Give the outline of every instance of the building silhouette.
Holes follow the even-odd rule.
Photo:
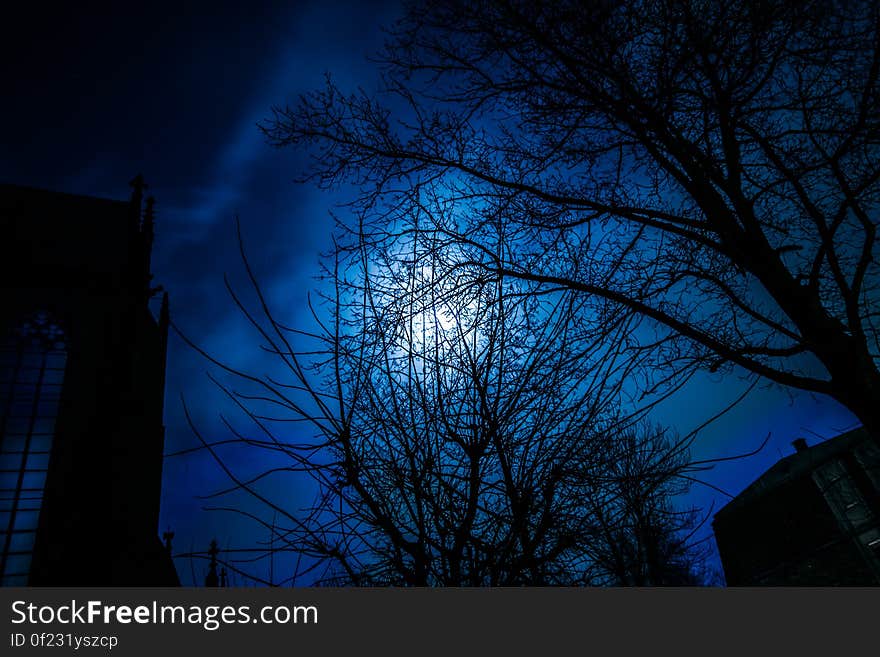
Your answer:
[[[794,440],[795,452],[779,461],[716,514],[713,526],[728,586],[795,586],[799,585],[830,586],[880,585],[880,444],[863,429],[858,429],[809,447],[804,439]]]
[[[0,184],[0,272],[4,287],[0,307],[0,575],[3,585],[179,585],[169,551],[157,537],[164,438],[163,415],[166,343],[169,320],[167,295],[163,295],[156,319],[148,306],[159,290],[151,287],[150,259],[153,236],[153,200],[145,199],[143,179],[136,177],[130,201],[107,200]]]

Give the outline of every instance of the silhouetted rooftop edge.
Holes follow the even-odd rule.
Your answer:
[[[0,198],[10,199],[19,196],[26,199],[31,203],[38,198],[47,201],[51,200],[60,203],[80,203],[92,205],[100,205],[105,204],[126,207],[130,201],[119,199],[113,199],[62,192],[26,186],[4,183],[0,183]]]
[[[796,452],[781,459],[767,470],[715,514],[716,519],[736,511],[785,484],[809,473],[819,466],[867,439],[871,436],[862,426]]]

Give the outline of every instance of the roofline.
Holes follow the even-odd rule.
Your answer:
[[[832,449],[821,459],[812,464],[811,470],[829,461],[845,448],[845,444],[854,439],[858,442],[871,436],[863,426],[858,427],[832,437],[783,457],[769,467],[751,482],[714,514],[713,519],[713,526],[719,518],[734,512],[745,503],[745,498],[760,499],[778,488],[783,482],[778,481],[763,490],[755,491],[754,487],[773,470],[785,462],[792,462],[803,459],[808,458],[811,452],[814,457],[831,443],[839,443],[836,449]],[[858,438],[858,434],[863,434],[863,438]]]
[[[0,190],[7,189],[31,193],[61,197],[73,200],[87,202],[96,202],[125,206],[129,206],[129,200],[113,199],[103,197],[71,193],[54,190],[10,183],[0,183]]]

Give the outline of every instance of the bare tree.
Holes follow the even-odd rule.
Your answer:
[[[256,296],[255,308],[233,297],[261,336],[266,350],[283,362],[286,379],[227,369],[244,388],[219,384],[251,422],[250,430],[227,424],[233,435],[204,443],[234,482],[228,492],[245,491],[261,504],[225,508],[251,517],[273,535],[262,553],[285,551],[301,555],[318,583],[369,585],[499,585],[696,583],[696,579],[676,581],[659,573],[692,573],[700,555],[692,549],[692,516],[675,517],[672,497],[692,468],[687,449],[693,437],[662,441],[657,433],[637,434],[620,409],[621,385],[630,380],[638,363],[624,348],[634,320],[625,313],[610,317],[598,336],[583,330],[575,320],[582,315],[580,296],[565,290],[539,295],[521,280],[453,281],[462,271],[437,232],[399,230],[378,241],[360,232],[337,248],[333,267],[326,273],[333,289],[313,311],[319,331],[308,333],[283,326],[270,311],[248,266]],[[314,483],[314,502],[306,508],[292,508],[290,500],[265,493],[261,486],[268,477],[305,473]],[[279,465],[251,477],[241,476],[219,449],[230,441],[277,455]],[[616,549],[627,573],[612,572],[603,560]],[[640,553],[630,553],[629,529],[636,533]]]
[[[683,473],[694,469],[686,443],[677,439],[668,429],[641,423],[618,435],[601,469],[588,468],[586,472],[589,489],[584,498],[593,518],[592,534],[585,543],[589,554],[586,580],[590,583],[621,586],[688,586],[716,583],[719,579],[710,566],[711,546],[696,537],[709,515],[701,516],[698,510],[678,508],[673,503],[677,496],[686,492],[691,482]]]
[[[315,167],[305,175],[326,186],[352,180],[362,188],[361,206],[379,231],[391,217],[431,203],[457,207],[455,220],[437,226],[459,250],[462,266],[486,276],[527,281],[541,288],[564,288],[584,298],[584,321],[604,322],[604,312],[590,305],[616,306],[645,320],[637,333],[641,348],[655,347],[656,375],[665,381],[695,369],[740,369],[754,377],[831,396],[880,436],[880,371],[878,367],[876,230],[880,189],[880,5],[866,1],[767,2],[762,0],[577,2],[443,0],[416,4],[395,30],[385,56],[385,96],[344,95],[332,85],[276,112],[262,127],[272,144],[315,144]],[[486,225],[504,224],[509,246],[501,253],[484,248]]]

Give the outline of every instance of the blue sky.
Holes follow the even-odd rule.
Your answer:
[[[332,221],[328,212],[344,198],[292,183],[305,153],[269,148],[256,126],[272,107],[319,86],[328,72],[343,89],[376,84],[376,70],[365,58],[383,44],[381,29],[399,13],[398,3],[294,2],[279,8],[268,3],[188,3],[184,6],[159,2],[123,9],[118,2],[86,9],[26,10],[0,28],[0,64],[4,90],[0,111],[0,181],[108,198],[128,198],[127,180],[142,171],[157,201],[157,236],[152,263],[157,282],[170,292],[173,321],[197,343],[234,364],[258,363],[257,345],[223,289],[223,274],[242,284],[233,219],[238,214],[257,275],[285,320],[307,323],[306,293],[314,287],[320,253],[329,249]],[[755,458],[720,466],[705,476],[710,483],[735,494],[790,449],[792,439],[803,436],[811,443],[854,426],[850,415],[829,401],[773,388],[757,389],[721,422],[703,431],[694,448],[697,458],[719,457],[754,449],[770,433],[770,444]],[[224,514],[205,512],[198,497],[226,484],[222,472],[206,458],[176,457],[165,463],[162,523],[176,532],[176,550],[204,550],[212,536],[223,546],[238,546],[243,525]],[[167,452],[195,444],[181,412],[182,394],[206,434],[219,431],[217,416],[223,400],[205,374],[209,365],[174,337],[169,348],[166,400]],[[728,404],[744,387],[740,380],[717,381],[706,375],[658,410],[653,419],[685,433]],[[705,488],[693,491],[692,502],[723,506],[725,498]],[[301,490],[297,484],[278,484],[293,501]],[[184,584],[190,581],[189,563],[180,568]],[[203,577],[203,565],[195,564],[196,579]]]

